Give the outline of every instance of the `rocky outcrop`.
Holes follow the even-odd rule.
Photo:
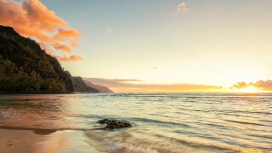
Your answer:
[[[98,120],[97,123],[101,124],[105,124],[107,125],[103,128],[108,129],[124,128],[133,126],[128,122],[122,121],[121,121],[113,119],[112,120],[110,119],[101,119],[103,120]]]

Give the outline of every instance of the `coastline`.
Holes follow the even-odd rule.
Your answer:
[[[19,94],[75,94],[78,92],[10,92],[0,91],[0,95],[5,95],[5,94],[7,95],[12,94],[10,95]]]
[[[60,131],[54,130],[50,130],[34,129],[36,130],[27,129],[11,128],[7,127],[5,128],[0,128],[0,152],[7,152],[18,153],[25,152],[34,153],[56,152],[60,153],[77,152],[81,152],[83,153],[88,152],[97,153],[101,153],[91,146],[85,141],[87,141],[83,131],[69,130]]]

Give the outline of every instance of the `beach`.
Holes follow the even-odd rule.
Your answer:
[[[84,153],[88,152],[97,153],[101,153],[94,148],[85,141],[85,137],[82,131],[70,130],[59,131],[45,130],[32,130],[18,129],[14,129],[8,128],[10,129],[0,129],[0,152],[3,153],[49,153],[47,152],[54,153],[66,153],[75,152]]]

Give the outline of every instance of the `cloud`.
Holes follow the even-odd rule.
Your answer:
[[[250,83],[248,84],[244,82],[238,82],[231,87],[231,88],[242,89],[246,88],[252,84]]]
[[[56,15],[55,12],[50,10],[38,0],[25,0],[22,2],[17,2],[13,0],[0,0],[0,24],[13,27],[18,33],[24,36],[35,38],[42,45],[41,47],[45,48],[47,52],[52,55],[55,55],[56,51],[72,52],[73,47],[77,46],[75,42],[79,39],[81,35],[79,34],[77,30],[68,27],[68,23]]]
[[[107,27],[106,32],[109,33],[113,32],[113,30],[109,28],[108,29]]]
[[[77,30],[73,29],[58,29],[58,33],[54,36],[54,38],[59,40],[74,39],[79,39],[80,37],[80,35]]]
[[[246,88],[250,86],[254,87],[260,90],[272,90],[272,81],[270,80],[265,80],[267,81],[262,80],[258,80],[260,81],[247,83],[243,82],[238,82],[231,87],[231,88],[242,89]]]
[[[56,15],[53,11],[48,10],[46,6],[45,6],[38,0],[27,0],[22,3],[22,9],[25,11],[26,15],[31,23],[32,24],[34,24],[31,26],[37,26],[41,28],[49,31],[53,31],[56,26],[58,26],[62,27],[67,25],[67,23],[62,19],[57,16]]]
[[[113,79],[95,78],[82,78],[95,84],[106,86],[113,90],[115,92],[181,92],[200,91],[214,89],[220,89],[223,87],[219,86],[200,85],[198,84],[145,84],[144,85],[143,80],[131,79]]]
[[[70,45],[66,45],[59,42],[56,42],[52,44],[53,47],[58,50],[62,50],[69,53],[72,52],[72,49]]]
[[[270,80],[262,81],[264,80],[260,80],[253,84],[254,87],[262,90],[272,90],[272,81]]]
[[[79,46],[78,45],[77,41],[73,41],[71,44],[71,46],[75,47]]]
[[[60,61],[65,62],[69,62],[74,61],[83,60],[83,57],[82,56],[72,55],[69,57],[68,58],[65,54],[63,57],[57,56],[55,57]]]
[[[187,8],[187,5],[189,5],[184,2],[183,2],[179,4],[178,4],[175,9],[176,10],[172,12],[172,15],[175,15],[181,13],[186,13],[190,11],[191,10]]]

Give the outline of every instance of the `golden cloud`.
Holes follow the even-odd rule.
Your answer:
[[[71,42],[71,46],[76,47],[78,46],[78,43],[76,41],[72,41],[74,42]]]
[[[73,51],[72,50],[71,46],[63,44],[59,42],[56,42],[52,44],[53,47],[58,50],[62,50],[69,53]]]
[[[82,56],[72,55],[69,57],[68,57],[64,55],[63,57],[57,56],[56,57],[59,61],[66,62],[74,61],[83,60],[83,57]]]
[[[67,23],[56,15],[53,11],[47,9],[47,7],[42,4],[39,0],[27,0],[22,3],[22,7],[26,14],[26,16],[31,24],[36,27],[40,27],[42,29],[50,31],[53,31],[56,26],[61,26],[59,27],[67,26]]]
[[[262,81],[264,80],[260,80],[256,82],[256,84],[255,82],[253,86],[256,88],[263,90],[272,90],[272,81],[270,80]]]
[[[45,48],[49,54],[54,55],[57,51],[72,52],[72,47],[78,46],[77,41],[81,36],[77,30],[67,27],[68,23],[56,15],[55,12],[50,10],[38,0],[26,0],[20,3],[12,0],[0,0],[0,24],[13,27],[20,35],[26,36],[35,38],[41,42],[38,43],[43,44],[42,47],[47,46]],[[76,58],[80,60],[84,58]],[[71,55],[74,56],[79,57],[81,56]],[[62,57],[65,59],[68,57]],[[50,36],[54,35],[54,37]]]
[[[77,30],[73,29],[65,29],[67,30],[63,29],[58,29],[58,33],[53,37],[56,39],[61,40],[72,39],[76,39],[80,38],[80,35]]]
[[[246,88],[252,84],[250,83],[248,84],[244,82],[238,82],[231,87],[231,88],[242,89]]]
[[[238,82],[231,87],[231,88],[242,89],[246,88],[250,86],[251,86],[257,89],[262,90],[272,90],[272,81],[270,80],[263,81],[265,80],[258,80],[260,81],[247,83],[243,82]]]

